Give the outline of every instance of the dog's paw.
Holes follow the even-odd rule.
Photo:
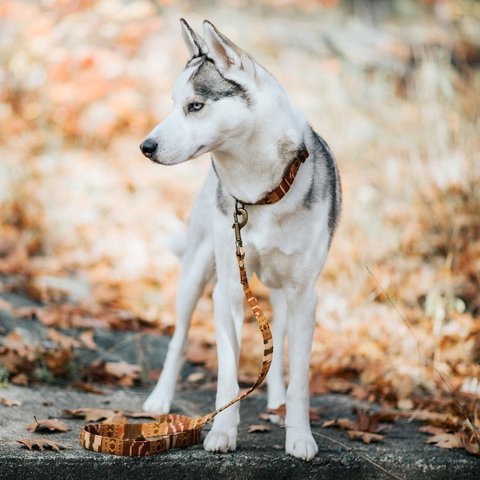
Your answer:
[[[149,412],[153,412],[161,414],[166,414],[170,412],[171,407],[172,399],[165,396],[156,394],[154,390],[147,398],[143,404],[143,411]]]
[[[313,437],[310,432],[306,433],[299,432],[292,429],[287,429],[286,448],[286,453],[306,461],[312,460],[318,452],[318,447]]]
[[[224,431],[219,431],[211,430],[207,435],[204,441],[204,450],[212,452],[220,452],[224,453],[236,450],[237,429],[235,428]]]

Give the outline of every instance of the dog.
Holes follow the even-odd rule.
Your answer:
[[[210,151],[212,165],[205,183],[195,201],[189,223],[176,304],[177,324],[158,383],[143,405],[144,410],[165,413],[169,412],[174,394],[176,381],[184,360],[187,333],[194,308],[208,281],[216,277],[213,295],[218,361],[217,409],[239,394],[237,375],[243,319],[243,293],[238,274],[232,227],[232,215],[236,198],[246,202],[249,220],[242,231],[247,273],[254,273],[269,289],[274,315],[272,333],[275,350],[270,371],[267,377],[269,409],[286,403],[286,453],[310,461],[319,451],[310,429],[308,374],[317,300],[315,285],[323,267],[339,217],[341,205],[341,188],[338,170],[333,156],[325,141],[312,129],[301,110],[293,106],[286,92],[269,72],[206,20],[203,39],[181,18],[182,35],[190,57],[173,90],[173,109],[170,115],[153,129],[140,146],[142,153],[152,161],[164,165],[173,165],[188,161]],[[239,407],[238,402],[215,417],[212,427],[204,441],[205,451],[225,452],[236,450]],[[278,186],[292,161],[303,149],[310,155],[300,167],[288,193],[278,203],[251,206]],[[287,389],[284,382],[283,357],[285,334],[288,340],[289,380]]]

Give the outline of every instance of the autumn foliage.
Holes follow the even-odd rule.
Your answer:
[[[404,2],[410,6],[403,12],[351,11],[350,2],[322,1],[284,2],[269,0],[260,9],[245,1],[227,1],[213,10],[208,2],[126,2],[121,5],[104,0],[32,2],[25,0],[4,0],[0,6],[0,281],[2,292],[15,292],[40,302],[37,307],[19,307],[1,299],[0,307],[19,319],[33,319],[49,330],[46,342],[31,338],[22,330],[5,331],[0,344],[0,379],[25,384],[33,381],[90,380],[128,385],[142,381],[139,366],[98,362],[85,372],[75,368],[75,350],[95,350],[95,330],[110,329],[170,334],[175,326],[174,303],[180,263],[166,245],[166,239],[184,228],[190,206],[209,167],[208,158],[171,168],[150,164],[139,154],[138,145],[147,132],[170,111],[170,90],[186,59],[177,18],[187,16],[194,25],[217,15],[222,28],[276,75],[331,146],[340,164],[345,198],[342,218],[324,274],[318,283],[319,301],[311,367],[311,393],[342,392],[402,412],[420,411],[424,421],[441,429],[428,431],[436,444],[461,446],[478,455],[480,367],[480,147],[479,3],[475,2]],[[203,296],[195,315],[188,360],[214,370],[216,362],[210,290]],[[239,375],[246,382],[256,375],[263,348],[255,324],[247,317]],[[341,425],[340,418],[330,425],[372,442],[382,436],[385,421],[358,415],[356,422]],[[265,304],[269,293],[256,281],[252,286]],[[24,444],[29,448],[59,448],[48,444]]]

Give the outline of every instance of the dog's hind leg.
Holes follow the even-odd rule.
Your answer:
[[[271,328],[273,337],[274,353],[270,370],[267,377],[268,391],[268,408],[274,409],[286,403],[286,392],[284,378],[283,357],[286,328],[286,320],[287,310],[286,297],[284,291],[280,289],[270,289],[270,297],[273,308],[273,319]],[[276,423],[280,423],[280,416],[276,416],[272,420]]]
[[[143,410],[161,413],[169,413],[175,391],[176,381],[184,362],[186,341],[188,331],[193,311],[209,279],[213,276],[214,264],[213,244],[207,238],[199,245],[190,244],[189,249],[185,252],[176,303],[176,326],[174,334],[169,344],[168,350],[161,375],[156,386],[143,405]]]
[[[315,324],[315,313],[317,298],[314,286],[302,292],[295,288],[287,292],[287,312],[288,316],[287,327],[289,358],[289,382],[286,403],[287,410],[285,423],[286,429],[286,453],[307,461],[312,459],[318,451],[318,447],[311,433],[309,414],[309,393],[308,376],[310,355]]]

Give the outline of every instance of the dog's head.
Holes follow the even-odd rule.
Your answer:
[[[181,19],[182,34],[191,57],[183,72],[177,80],[172,95],[174,104],[172,113],[161,123],[154,128],[140,146],[142,153],[153,161],[167,165],[177,164],[195,158],[204,153],[224,147],[226,142],[234,143],[236,138],[252,126],[252,115],[255,108],[255,91],[258,90],[260,79],[265,70],[256,63],[251,56],[242,50],[217,30],[211,22],[204,21],[204,39],[194,32],[185,20]]]

